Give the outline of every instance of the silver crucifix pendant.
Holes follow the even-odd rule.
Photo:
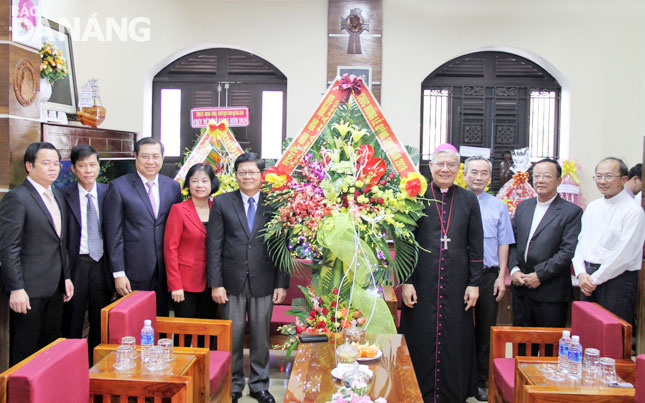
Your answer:
[[[443,247],[446,251],[448,248],[448,244],[451,240],[451,239],[447,237],[447,234],[443,234],[443,236],[440,240],[442,243],[443,241]]]

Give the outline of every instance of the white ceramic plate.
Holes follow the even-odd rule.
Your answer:
[[[377,353],[374,357],[369,357],[357,358],[357,361],[360,362],[367,362],[379,359],[383,354],[381,350],[379,349]]]
[[[333,377],[340,380],[347,372],[353,370],[353,364],[343,364],[341,363],[335,368],[331,371]],[[369,369],[366,365],[359,365],[359,371],[366,373],[371,380],[373,375],[373,371]]]

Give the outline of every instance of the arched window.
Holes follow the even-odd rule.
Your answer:
[[[530,147],[532,159],[537,160],[546,157],[558,157],[559,112],[561,87],[551,75],[538,65],[527,59],[510,53],[486,51],[469,54],[449,61],[431,73],[422,83],[421,148],[422,158],[422,169],[427,169],[427,163],[435,146],[448,141],[458,147],[463,146],[489,149],[494,166],[492,190],[500,188],[499,168],[505,151],[523,147]]]
[[[286,134],[286,102],[287,80],[283,73],[269,62],[253,54],[239,50],[226,48],[215,48],[194,52],[177,59],[161,70],[153,79],[153,109],[152,136],[161,140],[166,149],[163,173],[173,176],[177,169],[177,162],[183,161],[183,153],[186,148],[192,148],[200,133],[200,129],[191,127],[190,110],[194,108],[228,106],[245,106],[249,108],[250,125],[246,127],[231,127],[232,131],[243,149],[258,153],[264,158],[278,158],[281,153],[281,146]]]

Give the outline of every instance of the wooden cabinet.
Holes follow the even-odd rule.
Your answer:
[[[42,141],[50,142],[59,149],[62,155],[62,159],[69,159],[72,148],[79,144],[89,144],[98,150],[102,159],[115,158],[133,157],[134,145],[136,138],[136,132],[105,129],[82,126],[75,126],[51,123],[42,123],[41,127],[42,135]]]

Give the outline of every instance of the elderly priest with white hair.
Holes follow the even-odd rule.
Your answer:
[[[416,238],[421,248],[415,270],[402,289],[403,306],[400,329],[406,338],[417,378],[425,402],[463,402],[477,392],[476,383],[477,377],[473,309],[478,298],[483,269],[483,244],[484,238],[479,204],[475,194],[454,184],[460,165],[459,155],[455,147],[449,144],[444,144],[435,149],[430,166],[433,179],[426,193],[425,217],[419,219]]]

